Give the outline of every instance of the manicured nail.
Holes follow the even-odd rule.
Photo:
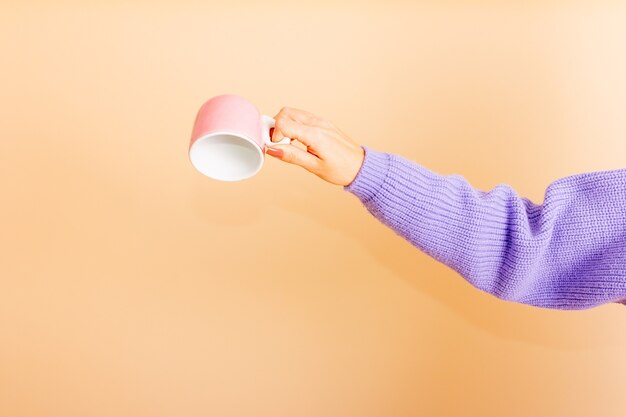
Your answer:
[[[283,156],[284,152],[282,149],[275,149],[270,147],[267,149],[267,153],[275,157],[280,158]]]

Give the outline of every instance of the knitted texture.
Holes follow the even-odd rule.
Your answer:
[[[559,309],[584,309],[611,302],[623,302],[626,298],[626,169],[578,174],[560,179],[547,186],[541,206],[519,196],[510,186],[501,184],[486,192],[474,189],[463,176],[455,175],[440,175],[401,156],[380,152],[364,146],[365,160],[354,181],[343,189],[357,196],[372,215],[425,253],[455,270],[475,287],[502,299],[541,307]]]

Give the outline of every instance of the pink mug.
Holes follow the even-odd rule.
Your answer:
[[[212,97],[202,105],[197,114],[193,128],[188,154],[192,165],[201,173],[211,178],[224,181],[239,181],[253,176],[259,172],[263,165],[265,157],[265,147],[280,144],[290,144],[291,138],[285,138],[279,142],[271,142],[269,132],[275,125],[275,121],[272,117],[260,114],[259,110],[251,103],[242,97],[231,94],[226,94]]]

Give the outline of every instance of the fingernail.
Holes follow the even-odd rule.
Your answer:
[[[284,152],[282,149],[267,148],[267,153],[271,155],[272,156],[277,157],[279,158],[283,156]]]

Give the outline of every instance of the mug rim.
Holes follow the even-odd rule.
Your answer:
[[[264,163],[264,153],[258,143],[247,135],[242,133],[229,130],[219,130],[217,131],[213,131],[197,137],[191,145],[188,151],[188,158],[193,166],[204,175],[217,180],[226,181],[241,181],[252,177],[260,171]],[[191,158],[192,151],[195,145],[202,140],[206,140],[212,136],[225,134],[238,137],[254,145],[260,157],[258,166],[251,174],[245,177],[236,179],[230,179],[218,178],[205,174],[196,167]]]

